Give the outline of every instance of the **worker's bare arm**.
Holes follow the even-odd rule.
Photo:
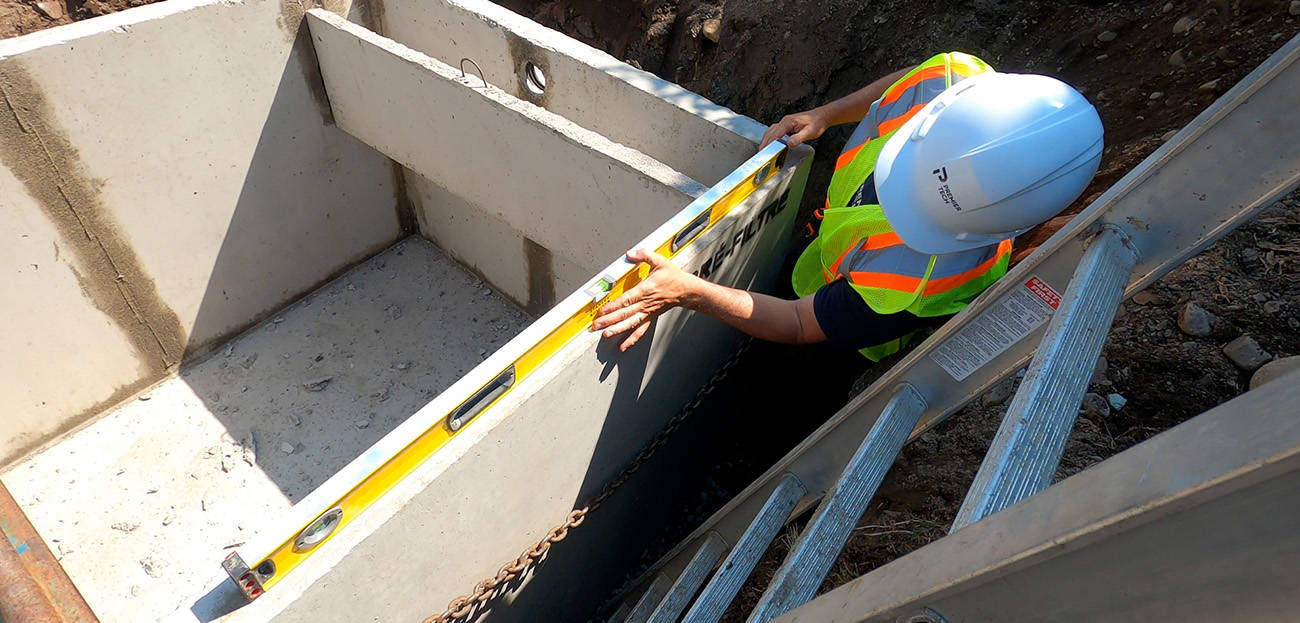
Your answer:
[[[638,285],[600,310],[591,330],[602,330],[606,338],[630,332],[619,348],[626,351],[645,334],[654,318],[673,307],[680,306],[713,316],[757,338],[784,343],[808,343],[826,340],[814,316],[811,296],[796,300],[786,300],[718,285],[682,271],[665,258],[651,251],[638,249],[627,254],[630,261],[650,263],[652,269],[650,275]]]
[[[786,116],[768,128],[764,135],[759,149],[784,136],[791,136],[787,143],[791,148],[819,136],[828,128],[835,125],[858,122],[866,115],[872,103],[881,97],[886,89],[912,69],[908,68],[887,75],[848,95],[808,111]]]

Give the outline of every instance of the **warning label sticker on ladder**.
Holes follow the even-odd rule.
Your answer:
[[[930,357],[956,380],[961,381],[1005,351],[1047,321],[1059,306],[1062,295],[1035,275],[978,315],[975,319],[959,330],[931,353]]]

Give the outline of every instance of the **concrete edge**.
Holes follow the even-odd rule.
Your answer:
[[[670,103],[681,109],[741,136],[757,144],[768,126],[646,71],[638,69],[608,54],[487,0],[443,0],[446,4],[465,11],[493,25],[506,29],[536,45],[568,56],[597,70],[610,75],[654,97]]]
[[[707,189],[702,183],[679,172],[665,164],[623,144],[616,143],[561,116],[513,96],[491,85],[483,86],[475,75],[461,75],[460,71],[438,60],[349,21],[335,13],[317,8],[306,12],[309,28],[334,28],[387,52],[404,62],[415,65],[463,88],[474,91],[503,107],[557,133],[573,144],[604,155],[627,169],[641,173],[692,198],[701,196]]]
[[[237,4],[241,2],[228,0],[169,0],[169,1],[129,8],[125,10],[46,29],[0,41],[0,60],[16,56],[42,48],[60,45],[83,38],[114,31],[124,33],[133,25],[160,19],[210,5],[225,4]]]

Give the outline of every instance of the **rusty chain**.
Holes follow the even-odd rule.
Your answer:
[[[463,620],[496,596],[497,590],[524,573],[539,562],[552,545],[566,539],[570,530],[583,524],[588,513],[600,506],[664,445],[671,436],[695,411],[706,397],[712,394],[718,384],[736,365],[752,343],[752,339],[746,336],[740,345],[688,404],[673,417],[619,474],[609,481],[601,491],[586,504],[570,512],[564,522],[551,529],[545,536],[514,559],[502,566],[494,576],[478,581],[470,594],[454,598],[444,611],[425,618],[422,623],[452,623]]]

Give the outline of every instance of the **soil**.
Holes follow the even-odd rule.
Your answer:
[[[1000,70],[1051,74],[1073,84],[1098,106],[1108,135],[1100,173],[1085,195],[1059,218],[1017,239],[1016,258],[1022,257],[1300,30],[1291,0],[1131,1],[917,0],[500,0],[501,4],[749,116],[768,123],[847,94],[879,76],[916,63],[939,51],[959,50],[978,55]],[[1057,478],[1066,477],[1246,391],[1250,375],[1227,360],[1221,347],[1240,335],[1250,335],[1275,357],[1300,354],[1300,194],[1293,194],[1123,305],[1090,392],[1124,395],[1128,404],[1111,414],[1086,413],[1078,419]],[[821,589],[827,591],[944,535],[999,423],[1008,391],[983,397],[906,448]],[[776,413],[787,422],[787,450],[881,370],[840,356],[832,378],[807,379],[826,400],[800,404],[794,369],[830,370],[814,351],[758,344],[713,399],[742,429],[753,413]],[[667,528],[643,561],[650,562],[786,451],[767,449],[758,456],[745,456],[747,439],[735,437],[731,454],[743,457],[717,470],[700,502],[682,512],[683,523]],[[146,3],[135,0],[0,0],[0,37],[13,36]],[[796,522],[775,543],[726,618],[741,621],[801,528]],[[802,217],[820,202],[832,162],[852,128],[834,128],[813,144],[818,152]],[[1218,317],[1209,336],[1185,335],[1175,322],[1181,307],[1192,301]],[[788,398],[749,405],[745,387],[777,387],[789,384]]]

